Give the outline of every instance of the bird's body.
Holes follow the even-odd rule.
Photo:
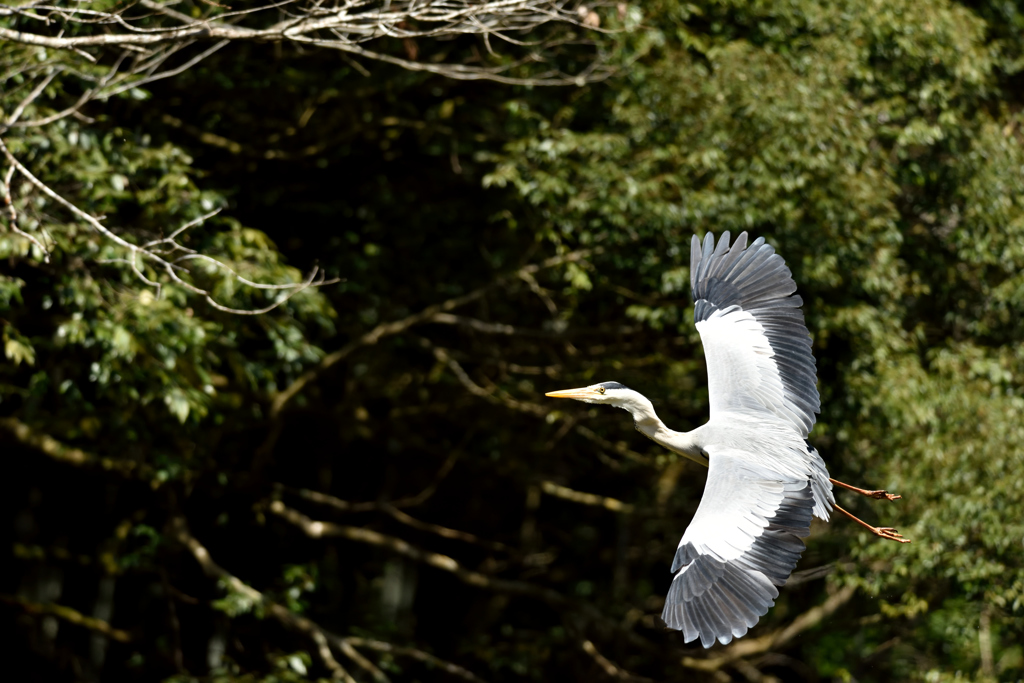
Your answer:
[[[676,432],[665,426],[646,397],[615,382],[547,394],[620,407],[632,413],[637,430],[666,448],[709,467],[707,483],[699,507],[678,546],[672,566],[674,575],[662,616],[669,627],[683,631],[686,643],[699,638],[705,647],[744,635],[769,609],[799,560],[813,515],[826,520],[834,504],[831,481],[822,459],[806,440],[820,406],[810,338],[790,271],[762,237],[748,246],[744,232],[730,248],[728,232],[723,234],[717,245],[710,234],[702,244],[694,236],[691,260],[691,281],[695,303],[695,321],[704,346],[709,378],[710,421],[690,432]]]

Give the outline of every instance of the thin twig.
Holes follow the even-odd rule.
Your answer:
[[[589,12],[579,13],[578,8],[561,0],[450,0],[446,2],[420,2],[416,0],[393,0],[375,11],[367,11],[363,3],[346,3],[328,12],[317,0],[288,0],[262,3],[210,17],[193,17],[153,0],[141,0],[139,4],[154,12],[133,16],[124,12],[42,5],[27,7],[0,7],[0,16],[17,15],[39,23],[20,22],[20,30],[0,27],[0,39],[75,53],[94,62],[96,57],[85,50],[120,49],[141,51],[137,66],[113,89],[94,96],[108,96],[184,71],[230,41],[272,41],[337,50],[348,58],[360,57],[460,80],[485,80],[528,86],[581,85],[605,79],[616,70],[604,62],[596,44],[584,36],[589,32],[608,32],[595,26],[593,10],[611,4],[603,0],[588,3]],[[481,36],[491,57],[490,64],[460,64],[402,58],[366,47],[366,43],[384,37],[408,40],[423,38],[444,39],[461,35]],[[511,75],[514,69],[545,64],[554,51],[569,45],[585,46],[593,52],[588,64],[576,73],[564,73],[547,65],[527,76]],[[200,41],[215,42],[215,47],[176,68],[154,74],[152,57],[167,59],[159,50],[177,51],[186,44]],[[515,60],[496,55],[489,37],[494,36],[525,56]],[[287,18],[270,24],[262,16],[287,7]],[[58,35],[50,35],[47,26],[54,24],[63,27]],[[534,33],[551,26],[562,29]],[[67,26],[77,29],[65,36]]]
[[[594,431],[583,425],[578,425],[574,427],[574,431],[580,435],[601,447],[615,452],[635,462],[646,465],[653,465],[652,459],[630,449],[621,443],[613,443],[595,433]]]
[[[342,653],[368,674],[378,683],[390,683],[389,678],[374,664],[356,650],[348,639],[340,638],[337,642],[338,646]]]
[[[448,539],[457,540],[476,545],[500,552],[509,553],[513,551],[510,547],[498,542],[482,539],[470,533],[434,524],[421,521],[390,505],[383,505],[382,510],[399,522],[418,530],[434,534]]]
[[[93,467],[127,476],[141,476],[148,479],[149,471],[147,467],[131,460],[118,460],[93,455],[74,447],[69,446],[46,434],[36,430],[14,417],[2,417],[0,421],[0,428],[8,433],[19,443],[45,455],[56,461],[79,467]]]
[[[358,637],[350,636],[344,639],[355,647],[360,647],[399,656],[406,656],[417,660],[473,683],[483,683],[483,681],[467,669],[441,659],[429,653],[415,648],[398,646],[382,641]]]
[[[600,653],[592,641],[588,639],[581,640],[581,649],[610,677],[622,681],[631,681],[634,683],[653,683],[652,679],[637,676],[620,668]]]
[[[648,642],[616,621],[607,617],[591,604],[577,602],[552,589],[521,581],[498,578],[464,568],[452,557],[416,547],[404,540],[368,529],[313,520],[299,512],[286,506],[280,501],[273,501],[266,507],[270,512],[300,529],[308,537],[316,539],[335,537],[388,549],[394,553],[451,574],[460,582],[479,588],[512,595],[531,597],[542,601],[559,610],[572,610],[582,614],[592,620],[618,632],[630,641],[646,649],[651,646]]]
[[[302,282],[285,285],[265,285],[243,278],[227,265],[205,255],[196,254],[167,238],[160,240],[156,244],[171,244],[176,249],[187,253],[176,261],[169,260],[151,249],[131,243],[110,230],[97,218],[83,211],[49,187],[27,169],[10,151],[0,137],[0,149],[13,168],[44,194],[84,221],[103,237],[111,241],[128,252],[128,259],[108,259],[107,262],[127,263],[140,281],[160,291],[162,285],[145,274],[139,264],[151,263],[158,271],[162,270],[169,280],[193,294],[201,296],[212,307],[220,311],[237,315],[260,315],[275,309],[306,289],[326,285],[338,280],[329,280],[315,267]],[[279,295],[275,301],[267,306],[255,309],[240,309],[226,306],[215,300],[210,292],[183,279],[179,274],[182,268],[177,261],[199,259],[227,271],[242,284],[257,289],[288,290],[284,296]],[[180,234],[182,230],[192,226],[193,221],[172,234]],[[22,234],[16,225],[11,228]],[[10,200],[10,191],[5,196]]]
[[[283,491],[309,501],[328,506],[344,512],[363,512],[381,510],[387,507],[394,509],[418,506],[427,501],[436,491],[438,486],[449,473],[462,453],[461,447],[453,450],[439,469],[430,483],[416,495],[397,499],[391,501],[369,502],[352,502],[343,500],[331,495],[307,489],[297,489],[278,484],[274,485],[275,491]]]
[[[51,69],[50,73],[40,81],[40,82],[17,106],[11,113],[7,120],[6,125],[10,126],[16,122],[27,107],[38,98],[38,97],[53,79],[63,71],[62,67],[58,66]]]
[[[605,508],[609,510],[628,514],[634,511],[634,506],[613,498],[578,491],[556,484],[550,481],[542,481],[541,490],[549,495],[580,504]]]
[[[729,646],[715,656],[703,659],[686,656],[682,658],[681,663],[684,667],[704,671],[713,672],[744,657],[762,653],[781,647],[806,630],[814,627],[852,599],[857,587],[850,585],[842,588],[819,605],[800,615],[787,626],[759,638],[749,638],[737,642]]]
[[[276,419],[286,405],[307,386],[327,370],[342,361],[359,348],[376,344],[384,337],[402,333],[412,327],[429,321],[439,314],[447,312],[478,299],[490,290],[505,283],[510,279],[567,263],[581,260],[594,253],[596,250],[586,249],[572,252],[547,259],[541,263],[529,265],[508,274],[500,276],[488,284],[473,291],[427,307],[419,312],[397,321],[380,324],[373,329],[351,341],[340,349],[325,356],[316,367],[310,369],[272,399],[269,415],[272,419]]]
[[[45,604],[28,601],[15,596],[0,594],[0,602],[18,607],[31,614],[50,615],[55,616],[69,623],[77,625],[101,634],[119,642],[126,643],[131,642],[132,638],[131,634],[126,631],[115,628],[105,621],[92,617],[87,616],[67,606],[49,603]]]
[[[461,667],[414,648],[400,647],[372,639],[337,636],[306,617],[296,614],[280,604],[269,600],[264,594],[245,583],[215,562],[209,552],[190,532],[186,521],[178,516],[170,522],[170,536],[186,547],[207,575],[224,583],[232,590],[246,596],[250,599],[263,605],[265,611],[283,624],[310,637],[316,647],[317,654],[335,678],[348,683],[356,683],[354,679],[335,658],[330,650],[332,645],[351,658],[354,646],[411,657],[433,665],[447,672],[474,683],[482,683],[479,678]],[[356,656],[383,676],[377,667],[355,652]],[[385,680],[373,675],[381,683]]]
[[[20,229],[18,222],[18,215],[14,205],[11,186],[11,182],[15,168],[12,164],[8,169],[3,182],[5,207],[8,213],[9,222],[8,226],[10,230],[26,239],[40,250],[44,263],[49,263],[49,250],[32,235]]]
[[[566,606],[571,602],[556,591],[529,583],[496,578],[464,568],[454,559],[447,555],[420,549],[401,539],[368,529],[313,520],[278,501],[272,501],[268,507],[271,512],[301,529],[310,538],[338,537],[357,542],[386,548],[395,553],[452,574],[463,583],[474,586],[511,594],[531,596],[553,605]]]

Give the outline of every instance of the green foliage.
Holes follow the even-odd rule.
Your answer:
[[[176,283],[147,287],[126,260],[132,256],[16,174],[12,192],[21,230],[38,236],[51,254],[48,260],[28,239],[9,231],[0,236],[0,254],[15,275],[3,275],[0,298],[5,313],[4,340],[6,357],[13,363],[0,369],[6,391],[0,391],[0,400],[36,419],[81,421],[80,415],[117,414],[116,420],[103,419],[88,437],[137,440],[137,427],[126,427],[140,411],[159,424],[162,409],[181,424],[207,415],[214,406],[238,405],[237,393],[272,390],[321,355],[306,331],[331,330],[332,310],[316,290],[303,291],[255,326],[213,309]],[[106,217],[106,223],[137,244],[162,236],[226,203],[222,195],[198,188],[191,158],[180,146],[154,141],[150,134],[113,125],[89,124],[66,118],[44,128],[13,129],[4,137],[9,150],[47,185],[86,213]],[[214,298],[240,308],[261,307],[281,296],[276,290],[267,295],[240,285],[227,268],[250,280],[271,283],[301,282],[302,272],[286,265],[267,235],[230,219],[212,219],[184,236],[185,245],[228,268],[203,259],[187,280],[210,291]],[[21,390],[32,367],[44,369],[29,398]],[[40,99],[24,113],[26,118],[48,114]],[[10,111],[25,92],[13,88],[3,106]],[[159,281],[161,276],[137,258],[147,279]],[[22,57],[23,49],[7,46],[4,54],[12,61]],[[69,424],[63,434],[73,439],[84,433]],[[56,89],[73,78],[61,75],[50,83]]]
[[[258,597],[248,591],[239,590],[231,581],[219,581],[219,586],[225,594],[222,598],[217,599],[210,604],[212,608],[225,614],[230,617],[238,617],[244,615],[252,615],[260,619],[264,617],[263,603]]]
[[[305,611],[309,603],[307,595],[315,591],[318,583],[318,565],[290,565],[283,568],[282,581],[285,586],[283,603],[292,611],[300,614]]]
[[[688,24],[673,33],[664,23],[651,56],[630,69],[628,87],[608,90],[550,119],[519,105],[512,112],[535,120],[536,133],[510,143],[487,183],[512,186],[545,214],[546,238],[558,244],[651,244],[637,259],[610,258],[599,268],[611,284],[625,279],[622,267],[638,270],[649,292],[660,273],[667,294],[685,277],[688,233],[747,230],[768,236],[792,266],[807,306],[824,384],[825,412],[814,437],[840,470],[907,494],[898,511],[884,510],[886,520],[916,520],[903,531],[916,542],[907,548],[874,543],[863,532],[852,554],[866,568],[860,584],[875,594],[901,593],[917,608],[900,613],[902,646],[893,650],[893,667],[904,676],[922,675],[921,668],[898,665],[911,646],[930,660],[928,671],[978,670],[977,613],[972,606],[988,604],[1005,635],[995,640],[997,657],[1021,623],[1020,566],[1024,566],[1023,530],[1014,511],[1024,506],[1017,475],[1024,464],[1018,416],[1024,406],[1019,339],[1024,160],[1014,92],[1003,44],[988,42],[986,22],[963,5],[916,3],[780,3],[658,7]],[[660,333],[668,322],[684,332],[689,324],[680,304],[629,306],[625,313]],[[589,109],[605,115],[576,126],[575,113]],[[938,610],[926,619],[918,617],[921,604]],[[932,629],[948,620],[950,625],[939,638]],[[878,631],[876,645],[893,635]]]
[[[858,586],[858,599],[754,666],[786,680],[816,676],[845,680],[1016,680],[1024,675],[1024,484],[1024,350],[1024,227],[1023,14],[1014,3],[744,1],[680,3],[664,1],[602,13],[602,48],[623,70],[609,81],[564,91],[459,83],[376,65],[369,77],[331,57],[247,45],[78,118],[1,133],[12,153],[56,191],[133,241],[153,240],[219,207],[222,213],[190,231],[187,245],[257,283],[297,282],[314,261],[344,280],[324,290],[306,290],[265,316],[232,317],[176,284],[148,287],[132,270],[122,249],[17,177],[11,187],[20,227],[46,244],[51,256],[11,230],[0,231],[0,314],[6,363],[0,364],[0,411],[84,452],[134,467],[138,477],[112,485],[117,467],[96,468],[81,485],[67,460],[40,466],[41,451],[22,446],[3,499],[18,527],[17,547],[72,549],[19,554],[0,594],[43,583],[46,572],[72,558],[111,552],[123,576],[112,622],[160,633],[105,670],[181,680],[307,680],[326,673],[309,638],[276,628],[264,605],[232,582],[207,578],[165,528],[183,516],[221,567],[290,610],[337,632],[384,638],[458,662],[487,680],[594,680],[608,671],[580,647],[588,641],[618,666],[654,680],[704,679],[679,663],[696,656],[656,622],[672,550],[699,498],[703,476],[633,434],[624,415],[541,402],[540,392],[598,380],[620,380],[652,396],[670,427],[691,428],[707,418],[706,378],[689,302],[689,236],[747,230],[776,246],[795,274],[815,343],[824,411],[811,437],[837,478],[904,494],[895,504],[837,498],[871,523],[898,525],[913,545],[886,544],[839,518],[812,533],[802,568],[838,564],[835,577],[788,587],[750,638],[786,627],[844,583]],[[608,622],[526,597],[460,584],[439,566],[402,569],[394,547],[309,537],[266,511],[275,495],[310,518],[370,529],[497,579],[528,582],[600,611]],[[369,330],[486,286],[523,265],[580,249],[590,250],[577,262],[504,279],[466,305],[360,346]],[[224,269],[199,261],[188,281],[236,308],[261,308],[280,294],[244,287]],[[543,481],[620,499],[636,509],[626,515],[537,493]],[[423,659],[391,651],[371,657],[397,681],[440,677]],[[130,602],[171,595],[182,630],[145,621]],[[368,505],[346,512],[310,501],[300,489],[360,502],[420,499],[401,513]],[[319,371],[275,418],[270,408],[285,388],[339,348],[349,355]],[[72,57],[3,46],[9,64],[63,64]],[[229,664],[209,670],[204,654],[215,630],[230,632]],[[0,106],[10,113],[30,81],[14,72]],[[50,84],[51,97],[78,82],[63,72]],[[22,118],[50,114],[43,97]],[[66,593],[84,614],[93,599]]]

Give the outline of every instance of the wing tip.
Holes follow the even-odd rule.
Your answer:
[[[691,292],[694,302],[694,323],[701,323],[719,311],[725,311],[735,306],[750,314],[764,329],[765,336],[775,355],[774,368],[783,386],[781,401],[766,398],[765,408],[793,425],[799,433],[806,434],[814,424],[821,407],[817,386],[816,365],[811,347],[792,349],[793,345],[810,338],[802,308],[803,300],[797,293],[797,285],[785,261],[762,236],[748,243],[748,232],[741,232],[727,249],[730,237],[727,231],[721,234],[716,248],[714,235],[709,232],[704,237],[702,244],[695,234],[692,239],[691,264]]]
[[[685,643],[699,639],[705,648],[711,647],[716,640],[725,644],[743,635],[759,621],[775,603],[780,587],[786,583],[806,547],[802,540],[808,533],[815,501],[812,481],[780,480],[782,494],[774,513],[766,517],[767,525],[749,548],[731,560],[719,559],[715,552],[691,541],[679,543],[672,565],[674,576],[666,597],[662,618],[668,628],[683,631]],[[750,474],[761,481],[765,472],[757,470]]]

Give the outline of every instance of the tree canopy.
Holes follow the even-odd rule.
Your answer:
[[[139,11],[170,6],[147,0],[124,10],[135,24],[59,22],[41,2],[2,7],[1,165],[5,202],[0,239],[0,450],[3,454],[0,622],[13,670],[34,671],[30,680],[304,681],[549,680],[1017,680],[1024,677],[1024,346],[1024,7],[1019,3],[742,1],[561,6],[561,24],[538,23],[506,45],[536,58],[501,53],[493,25],[438,38],[414,17],[372,45],[374,56],[271,34],[219,43],[176,42],[168,53],[96,48],[95,36],[174,30],[186,18],[228,28],[230,7],[187,0],[156,17]],[[659,622],[673,551],[700,498],[706,471],[640,437],[624,412],[545,400],[543,392],[615,379],[650,396],[669,427],[691,430],[707,419],[707,381],[689,293],[689,236],[728,230],[766,237],[792,268],[814,343],[823,411],[810,437],[837,478],[904,495],[892,504],[837,494],[841,504],[872,523],[897,527],[913,544],[886,543],[840,518],[814,526],[798,570],[769,613],[743,640],[703,651]],[[282,17],[258,14],[242,28],[279,31]],[[42,44],[33,37],[93,37],[94,43]],[[475,69],[476,81],[453,77],[453,65]],[[106,16],[121,16],[115,3],[89,3]]]

